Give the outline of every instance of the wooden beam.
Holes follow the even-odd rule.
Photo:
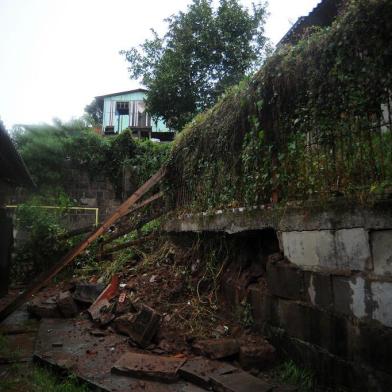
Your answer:
[[[165,176],[166,168],[162,168],[156,173],[122,204],[87,238],[73,248],[55,264],[36,278],[33,282],[22,294],[17,297],[9,304],[5,308],[0,311],[0,322],[3,320],[20,306],[26,302],[30,297],[43,287],[56,275],[64,268],[68,265],[90,245],[94,241],[102,234],[122,216],[145,194]]]

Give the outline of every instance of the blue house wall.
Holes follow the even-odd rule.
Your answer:
[[[144,101],[147,91],[142,89],[128,91],[95,97],[103,100],[103,120],[102,129],[104,133],[107,127],[114,127],[114,132],[118,133],[128,128],[150,129],[154,132],[165,132],[170,131],[166,126],[162,119],[155,120],[150,117],[150,115],[144,112]]]

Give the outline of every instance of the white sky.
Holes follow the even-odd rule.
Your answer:
[[[191,0],[45,0],[0,0],[0,117],[8,128],[17,123],[27,123],[50,122],[55,117],[65,120],[82,115],[84,108],[95,96],[139,87],[138,81],[129,80],[126,61],[117,52],[142,43],[149,35],[149,29],[153,26],[161,35],[165,30],[164,18],[181,10],[185,11]],[[299,16],[307,14],[320,0],[269,0],[269,16],[266,27],[266,35],[276,44]],[[242,0],[243,5],[250,6],[253,0]]]

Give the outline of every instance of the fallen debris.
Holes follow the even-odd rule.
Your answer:
[[[35,298],[27,304],[27,309],[29,313],[36,317],[41,318],[61,318],[62,316],[58,308],[56,300],[53,297],[43,301],[39,298]]]
[[[79,312],[78,306],[77,305],[74,300],[70,291],[65,291],[67,292],[60,292],[56,300],[58,308],[63,317],[67,318],[71,318],[76,316]]]
[[[193,383],[207,390],[211,388],[211,377],[214,375],[221,375],[237,371],[237,368],[229,364],[223,363],[225,362],[214,361],[199,357],[190,359],[179,369],[179,374],[183,379]]]
[[[46,271],[45,271],[21,294],[8,304],[4,308],[0,310],[0,321],[4,320],[9,315],[43,287],[55,276],[68,265],[90,245],[95,240],[112,226],[116,221],[133,207],[140,198],[146,193],[164,177],[166,172],[166,167],[161,167],[159,171],[155,174],[139,188],[124,202],[92,233],[80,243],[73,248],[65,255],[59,261]]]
[[[91,330],[90,333],[92,336],[99,337],[103,337],[107,336],[109,332],[106,330]]]
[[[257,344],[258,343],[251,343],[244,345],[240,347],[239,357],[239,361],[242,368],[246,370],[255,369],[261,370],[271,366],[275,364],[276,358],[276,350],[272,345],[265,341],[265,342]]]
[[[119,317],[114,320],[114,327],[119,332],[127,335],[135,342],[142,347],[148,346],[158,330],[162,316],[146,305],[141,305],[139,311],[135,314],[129,313]]]
[[[135,352],[128,352],[121,357],[114,365],[111,372],[125,374],[137,377],[166,382],[174,382],[178,380],[178,370],[186,362],[186,358],[167,357],[155,355],[134,353]]]
[[[105,288],[105,285],[102,283],[79,283],[81,284],[76,284],[74,293],[73,294],[73,299],[82,303],[87,304],[92,304],[98,297]]]
[[[101,293],[95,301],[88,310],[88,312],[94,321],[100,320],[101,316],[101,311],[106,307],[107,309],[110,305],[110,301],[116,294],[118,289],[119,281],[118,276],[114,275],[110,283]],[[109,317],[106,313],[106,317],[103,317],[103,324],[110,322],[115,317]]]
[[[239,353],[240,347],[239,343],[237,339],[229,338],[219,338],[221,339],[216,339],[200,340],[195,342],[192,346],[195,352],[199,355],[204,354],[208,356],[213,359],[220,359],[229,357],[235,355]]]

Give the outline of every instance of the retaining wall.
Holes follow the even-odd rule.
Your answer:
[[[268,259],[264,278],[248,286],[246,293],[257,328],[269,337],[278,348],[300,363],[312,367],[323,384],[334,386],[343,385],[357,391],[388,391],[392,382],[392,202],[380,202],[371,207],[364,208],[343,203],[321,207],[312,206],[273,209],[265,206],[241,209],[175,217],[166,223],[166,231],[174,232],[222,231],[232,233],[270,228],[276,230],[280,245],[281,255],[272,255]],[[224,291],[236,291],[236,285],[231,282],[223,282]],[[236,298],[242,293],[235,293],[232,297]]]

